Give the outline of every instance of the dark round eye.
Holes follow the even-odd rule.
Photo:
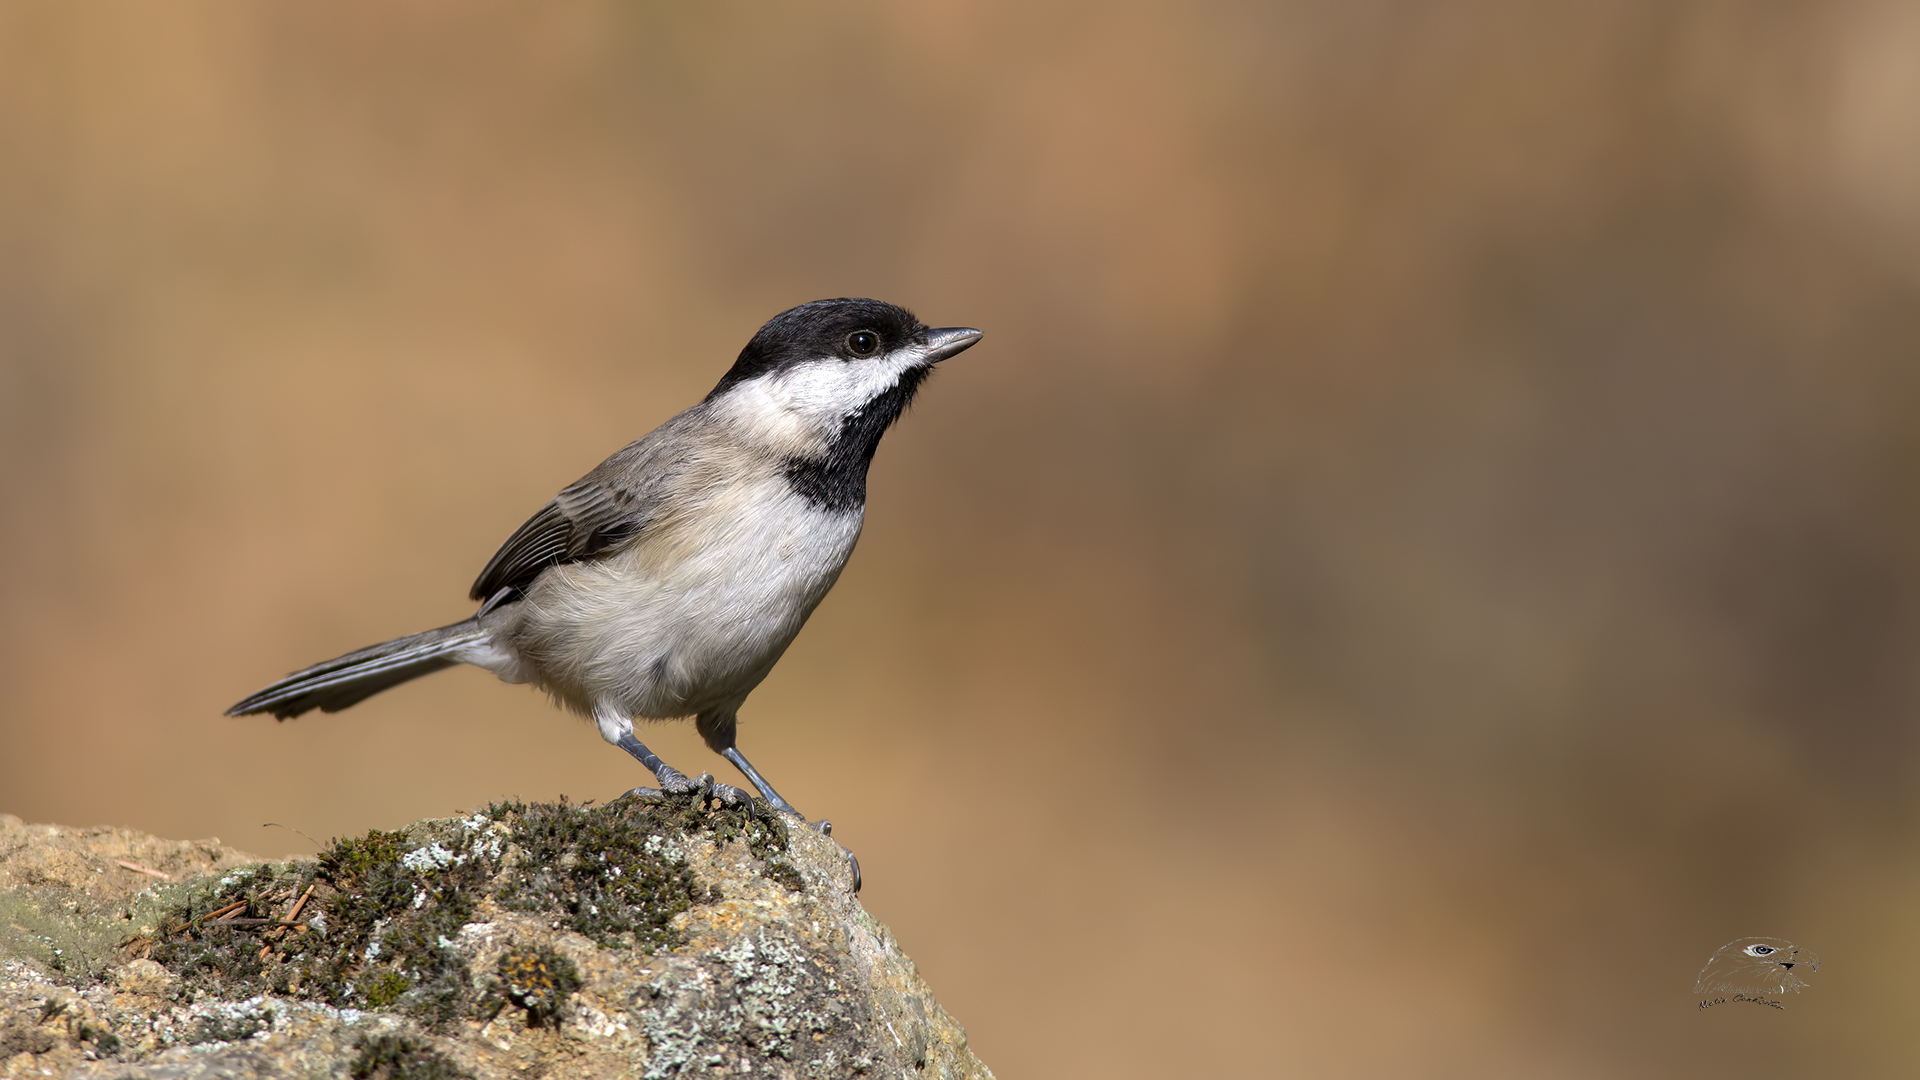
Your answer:
[[[880,343],[877,334],[867,330],[861,330],[850,334],[845,341],[850,352],[857,357],[868,357],[878,351]]]
[[[1764,956],[1776,951],[1772,947],[1764,945],[1756,945],[1749,948],[1751,953],[1758,956]]]

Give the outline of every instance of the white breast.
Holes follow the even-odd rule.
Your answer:
[[[774,474],[728,485],[679,518],[652,523],[632,547],[599,560],[559,566],[547,571],[531,588],[510,636],[523,675],[583,713],[602,703],[616,703],[627,715],[670,719],[740,702],[766,675],[838,577],[860,534],[863,514],[821,511],[793,492],[783,475]]]

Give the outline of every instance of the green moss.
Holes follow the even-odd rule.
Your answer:
[[[247,1039],[272,1028],[274,1017],[272,1009],[261,1009],[201,1015],[184,1041],[190,1045],[218,1042],[233,1042]]]
[[[349,1074],[356,1080],[471,1080],[471,1074],[459,1068],[453,1061],[420,1040],[399,1035],[381,1035],[363,1039],[356,1045],[356,1057],[349,1067]]]
[[[401,859],[406,843],[405,833],[370,830],[362,839],[336,840],[318,855],[316,860],[322,877],[342,887],[350,887],[381,878]]]
[[[110,1030],[105,1028],[99,1028],[84,1023],[77,1025],[73,1033],[74,1042],[93,1042],[96,1054],[105,1057],[110,1057],[118,1053],[121,1046],[121,1039]]]
[[[788,888],[801,888],[798,871],[777,858],[787,850],[786,826],[763,803],[743,809],[707,806],[694,800],[632,800],[599,807],[502,802],[464,820],[424,824],[417,835],[377,830],[331,843],[313,862],[262,866],[197,883],[160,917],[156,933],[132,945],[186,979],[186,989],[232,1000],[264,993],[307,998],[342,1007],[399,1010],[434,1027],[483,1011],[482,993],[456,946],[463,927],[482,918],[485,904],[549,917],[554,928],[576,931],[607,947],[663,948],[679,942],[670,920],[691,907],[719,897],[698,884],[680,852],[693,834],[743,841]],[[547,977],[556,996],[550,1003],[529,983],[503,982],[530,988],[514,1000],[543,1022],[564,999],[571,969],[547,965]]]
[[[804,891],[805,879],[797,867],[786,861],[775,860],[767,862],[765,876],[783,885],[792,892]]]
[[[368,1007],[374,1009],[384,1009],[398,1002],[406,992],[413,987],[412,981],[397,971],[389,968],[371,973],[363,982],[363,994]]]
[[[548,947],[534,949],[514,949],[503,955],[496,969],[501,995],[526,1011],[528,1027],[558,1026],[560,1011],[567,999],[581,984],[576,967],[567,959]]]
[[[289,908],[291,896],[310,871],[268,865],[209,879],[189,890],[181,904],[163,916],[152,950],[153,958],[216,996],[245,997],[260,991],[266,963],[258,956],[262,943],[250,930],[263,929]]]
[[[685,860],[670,856],[668,838],[685,834],[678,822],[662,822],[658,804],[626,799],[603,807],[585,808],[559,804],[500,804],[492,809],[512,821],[514,841],[524,852],[523,868],[497,893],[497,900],[508,909],[558,915],[557,924],[587,936],[604,946],[668,947],[676,943],[669,921],[695,903],[709,899],[696,883]]]

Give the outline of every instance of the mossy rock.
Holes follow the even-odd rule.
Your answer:
[[[334,841],[316,859],[262,864],[216,844],[141,848],[130,872],[94,848],[171,844],[119,830],[59,830],[0,818],[0,910],[26,912],[26,931],[0,938],[0,1016],[25,1017],[0,1032],[0,1075],[224,1076],[352,1075],[357,1077],[674,1076],[714,1071],[803,1076],[989,1076],[886,931],[858,906],[844,856],[832,841],[763,807],[731,808],[678,798],[600,805],[500,803],[472,814]]]

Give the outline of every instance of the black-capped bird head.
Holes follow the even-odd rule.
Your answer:
[[[963,351],[981,338],[981,331],[968,328],[928,328],[905,308],[872,299],[830,299],[800,305],[772,318],[755,334],[708,397],[710,403],[728,399],[765,422],[779,415],[829,434],[851,415],[891,408],[890,423],[906,406],[934,363]]]
[[[1751,937],[1733,941],[1716,951],[1699,974],[1694,992],[1698,994],[1729,993],[1758,994],[1776,994],[1790,991],[1797,992],[1807,986],[1801,975],[1819,970],[1818,956],[1785,940],[1762,937]]]
[[[864,502],[866,469],[884,433],[904,411],[935,364],[979,342],[983,333],[973,328],[929,328],[904,308],[874,299],[840,299],[810,302],[774,316],[753,337],[704,403],[742,441],[770,448],[789,461],[787,472],[798,490],[819,504],[847,510]]]

